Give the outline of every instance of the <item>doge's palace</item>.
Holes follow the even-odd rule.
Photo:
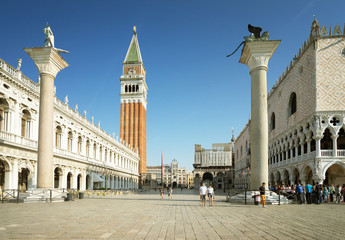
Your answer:
[[[62,102],[54,95],[53,128],[53,176],[51,185],[58,189],[76,189],[80,190],[105,188],[110,189],[138,189],[139,169],[139,155],[138,151],[123,141],[111,136],[100,128],[100,124],[95,124],[93,118],[90,122],[86,117],[86,111],[81,115],[78,110],[78,106],[71,108],[68,103],[68,96]],[[37,163],[39,102],[40,94],[40,82],[36,83],[24,75],[20,70],[22,62],[19,58],[17,68],[0,59],[0,189],[19,189],[23,191],[37,188]]]
[[[345,88],[344,82],[345,78],[345,29],[341,30],[340,26],[336,25],[333,29],[328,29],[324,26],[321,27],[315,18],[309,36],[281,76],[269,92],[267,97],[269,144],[268,155],[269,183],[291,185],[298,183],[321,183],[337,185],[345,183]],[[240,161],[237,149],[246,148],[244,144],[236,140],[236,162]],[[242,170],[244,174],[235,174],[235,182],[241,182],[243,177],[247,172]],[[247,168],[249,177],[251,171],[249,163],[242,168]],[[251,141],[247,136],[246,141]],[[238,187],[244,187],[240,183]],[[246,150],[250,153],[250,148]]]

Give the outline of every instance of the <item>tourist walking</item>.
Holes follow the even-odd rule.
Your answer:
[[[261,205],[262,203],[263,208],[266,208],[265,201],[266,201],[265,190],[265,183],[262,183],[262,186],[259,188],[261,200],[259,204],[260,207]]]
[[[303,188],[301,184],[299,182],[298,185],[296,187],[297,201],[301,204],[302,204],[304,199],[303,192]]]
[[[171,186],[169,189],[168,196],[169,194],[169,199],[172,199],[172,195],[173,189]]]
[[[207,189],[207,193],[209,202],[209,206],[213,206],[214,190],[211,184],[210,184],[208,188]]]
[[[163,185],[160,190],[160,194],[162,200],[163,198],[164,190]]]
[[[308,183],[305,187],[306,197],[307,204],[311,204],[312,203],[311,194],[312,196],[313,187],[312,185]]]
[[[200,196],[202,202],[202,206],[205,207],[206,203],[206,199],[207,187],[206,187],[204,182],[203,181],[202,185],[199,190]]]

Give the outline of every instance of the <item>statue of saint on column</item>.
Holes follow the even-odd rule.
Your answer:
[[[46,26],[47,27],[43,29],[43,33],[44,31],[46,38],[45,36],[44,46],[47,47],[53,47],[54,49],[54,36],[49,24],[47,22]]]

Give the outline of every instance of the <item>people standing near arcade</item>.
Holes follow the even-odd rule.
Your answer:
[[[264,209],[265,208],[266,208],[265,202],[266,198],[265,193],[265,183],[262,183],[262,186],[259,188],[261,200],[259,204],[260,207],[262,203]]]
[[[206,187],[204,182],[203,181],[202,185],[199,190],[200,196],[202,202],[202,206],[205,207],[206,201],[206,199],[207,187]]]
[[[305,186],[306,196],[307,204],[311,204],[312,202],[311,195],[313,190],[313,186],[309,183]]]
[[[207,193],[209,202],[209,206],[213,206],[214,190],[211,184],[210,184],[208,188],[207,189]]]

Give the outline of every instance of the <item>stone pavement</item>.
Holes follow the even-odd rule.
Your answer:
[[[345,232],[345,204],[303,205],[270,205],[266,209],[251,205],[236,205],[225,202],[225,196],[216,196],[215,207],[202,207],[196,191],[179,190],[173,196],[173,200],[168,200],[166,194],[164,200],[160,200],[158,192],[148,193],[137,195],[121,196],[115,199],[86,199],[70,202],[58,203],[0,204],[0,239],[149,239],[251,239],[343,239]]]

